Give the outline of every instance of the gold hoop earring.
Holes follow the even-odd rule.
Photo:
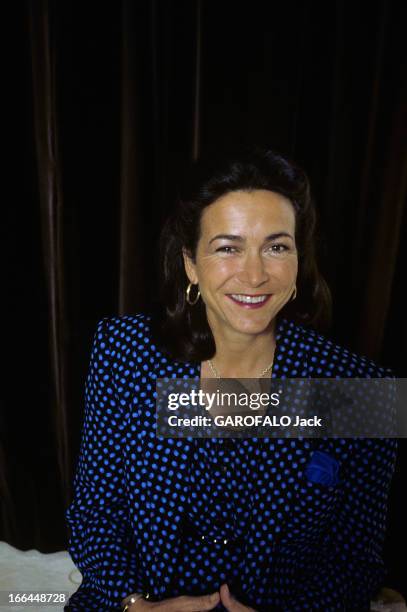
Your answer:
[[[296,299],[297,293],[297,287],[295,286],[293,294],[291,297],[290,301],[294,301]]]
[[[186,300],[188,304],[192,305],[196,304],[200,296],[200,293],[199,288],[197,294],[197,295],[194,301],[190,301],[190,292],[192,285],[192,283],[190,282],[186,290]],[[198,285],[196,286],[198,287]]]

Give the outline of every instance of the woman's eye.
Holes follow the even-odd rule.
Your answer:
[[[217,251],[229,253],[232,251],[236,250],[236,248],[234,247],[228,246],[219,247],[219,248],[215,250]]]
[[[276,244],[271,246],[272,251],[276,252],[277,253],[282,253],[288,250],[288,248],[286,245],[282,244]]]

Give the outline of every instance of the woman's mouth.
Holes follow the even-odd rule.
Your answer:
[[[231,299],[233,302],[241,307],[250,309],[255,308],[259,308],[266,304],[272,296],[271,294],[257,295],[231,294],[227,294],[227,297]]]

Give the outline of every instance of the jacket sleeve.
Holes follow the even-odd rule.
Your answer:
[[[382,557],[382,551],[385,537],[388,494],[396,460],[397,440],[389,438],[354,439],[354,449],[344,483],[344,492],[339,511],[335,516],[328,536],[324,541],[322,549],[307,572],[301,576],[292,597],[287,598],[282,608],[285,612],[295,612],[301,610],[369,612],[371,599],[382,586],[386,573]]]
[[[85,413],[82,427],[79,457],[74,478],[73,499],[65,513],[69,534],[68,550],[74,563],[82,574],[82,583],[69,600],[69,610],[121,610],[120,601],[130,593],[142,591],[137,574],[138,562],[129,522],[127,500],[122,457],[124,420],[112,373],[111,356],[111,346],[105,332],[107,317],[98,322],[93,342],[90,364],[85,386]]]

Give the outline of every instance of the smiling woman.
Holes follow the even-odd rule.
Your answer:
[[[249,149],[234,155],[212,156],[188,167],[179,186],[178,205],[163,227],[160,241],[162,266],[160,302],[167,308],[160,327],[166,344],[171,346],[172,355],[202,361],[204,374],[208,371],[206,361],[215,355],[213,328],[217,330],[218,340],[216,360],[223,377],[244,373],[246,377],[255,376],[267,356],[272,357],[272,338],[277,314],[317,328],[322,331],[328,327],[331,319],[331,298],[329,289],[318,269],[316,254],[316,214],[307,175],[296,163],[272,150]],[[190,308],[191,292],[198,297],[196,307]],[[220,354],[221,349],[228,350],[228,354]],[[189,280],[188,295],[184,291]]]
[[[269,336],[274,334],[275,316],[293,296],[298,270],[298,260],[295,239],[295,211],[290,201],[285,197],[264,189],[255,189],[251,191],[236,190],[220,197],[203,211],[201,219],[201,233],[194,258],[184,250],[184,262],[189,281],[199,286],[199,291],[206,308],[206,316],[210,327],[218,341],[217,345],[216,362],[224,377],[236,377],[255,378],[264,366],[272,361],[274,348]],[[217,233],[221,227],[222,233]]]
[[[276,437],[199,438],[157,436],[155,380],[181,378],[218,386],[217,378],[253,379],[254,387],[266,385],[269,391],[279,379],[334,378],[390,378],[392,372],[334,343],[319,332],[330,316],[330,292],[318,269],[315,254],[315,212],[307,176],[295,163],[272,151],[257,149],[241,154],[200,162],[188,170],[175,208],[161,232],[161,303],[156,312],[102,318],[95,335],[86,389],[86,410],[73,501],[66,514],[71,533],[69,550],[84,579],[79,589],[70,599],[69,610],[120,610],[120,603],[128,612],[214,610],[276,612],[370,610],[370,600],[383,584],[385,570],[381,556],[385,532],[387,496],[396,458],[395,439],[332,438]]]

